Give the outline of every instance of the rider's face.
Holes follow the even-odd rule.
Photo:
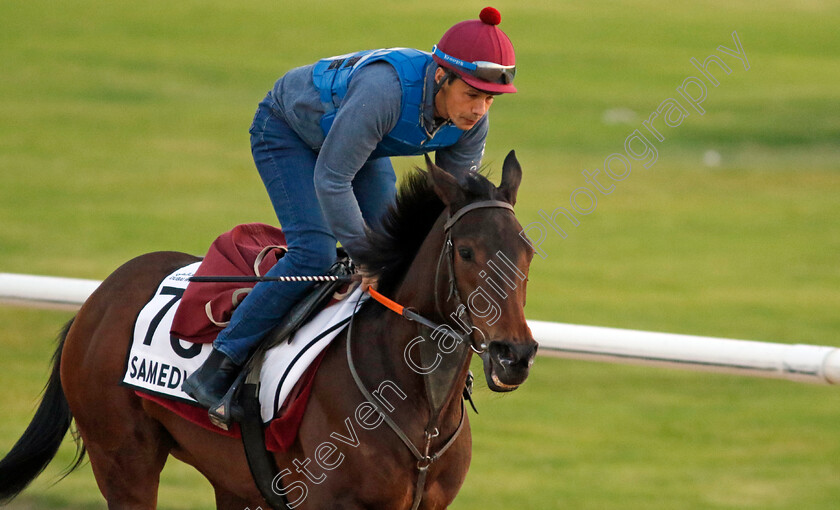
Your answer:
[[[460,129],[468,130],[475,126],[482,117],[486,114],[493,102],[494,95],[476,89],[460,79],[456,79],[449,84],[448,79],[441,87],[435,98],[435,115],[440,118],[449,119]],[[438,68],[435,77],[438,82],[442,79],[445,73],[443,69]]]

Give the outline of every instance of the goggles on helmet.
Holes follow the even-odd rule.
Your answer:
[[[459,68],[474,77],[486,82],[506,85],[512,83],[516,73],[516,65],[506,66],[492,62],[482,61],[467,62],[449,55],[440,50],[437,45],[433,45],[432,54],[440,58],[446,62]]]

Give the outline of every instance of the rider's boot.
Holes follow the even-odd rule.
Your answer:
[[[184,392],[196,399],[199,404],[206,408],[211,408],[218,404],[228,391],[238,375],[241,368],[222,352],[214,348],[209,356],[202,365],[185,380],[182,388]]]

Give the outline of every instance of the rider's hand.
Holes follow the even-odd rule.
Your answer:
[[[375,290],[377,289],[378,281],[378,277],[377,277],[366,272],[365,269],[360,267],[358,271],[362,276],[361,288],[364,293],[369,287]]]
[[[361,287],[362,291],[367,291],[368,287],[377,290],[378,280],[376,277],[368,277],[364,276],[362,280]]]

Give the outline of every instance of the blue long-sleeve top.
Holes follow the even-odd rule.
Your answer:
[[[275,113],[281,115],[302,140],[318,153],[314,176],[314,185],[322,211],[333,233],[352,256],[355,248],[365,237],[365,224],[351,185],[354,176],[370,157],[379,142],[395,127],[400,116],[402,92],[398,73],[388,62],[374,62],[358,70],[351,81],[328,135],[324,135],[320,123],[325,110],[312,79],[312,65],[293,69],[280,78],[269,93]],[[436,151],[435,160],[437,165],[452,173],[477,168],[481,161],[488,129],[488,118],[486,114],[474,127],[464,133],[455,145]],[[431,62],[426,69],[423,115],[419,118],[427,132],[432,133],[437,126],[434,116],[434,75],[437,65]]]

